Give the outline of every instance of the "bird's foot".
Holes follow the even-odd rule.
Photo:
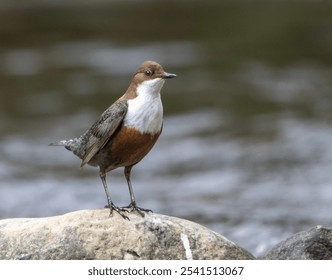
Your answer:
[[[134,203],[130,203],[129,205],[125,207],[123,207],[119,208],[123,211],[130,212],[128,213],[135,211],[141,215],[143,218],[145,215],[145,213],[152,213],[153,211],[149,209],[145,209],[137,206],[135,202],[135,205]]]
[[[130,220],[128,216],[123,213],[124,212],[130,212],[128,211],[127,210],[116,206],[112,203],[109,204],[104,207],[110,209],[110,217],[114,216],[113,215],[113,210],[117,212],[121,217],[129,221]]]

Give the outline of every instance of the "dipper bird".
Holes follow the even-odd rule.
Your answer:
[[[130,85],[125,93],[107,109],[103,112],[97,121],[80,137],[68,140],[63,140],[49,145],[54,146],[62,146],[71,151],[82,160],[81,167],[87,164],[94,166],[99,166],[99,173],[107,198],[108,207],[110,208],[110,216],[112,216],[113,210],[120,214],[123,218],[128,219],[124,212],[129,212],[136,211],[142,216],[151,210],[138,207],[135,198],[132,187],[130,178],[132,167],[143,159],[153,147],[161,133],[163,124],[163,108],[160,93],[166,79],[174,78],[177,75],[165,72],[161,65],[153,61],[145,61],[134,75]],[[124,174],[128,185],[131,202],[127,207],[116,207],[111,199],[106,180],[106,173],[120,167],[124,167]]]

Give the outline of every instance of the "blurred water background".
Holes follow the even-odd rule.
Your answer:
[[[80,160],[63,148],[47,147],[53,141],[78,136],[93,123],[102,111],[123,94],[130,82],[133,73],[144,60],[155,60],[161,63],[167,71],[179,75],[176,79],[167,81],[162,91],[165,115],[163,134],[151,153],[132,171],[133,186],[139,205],[159,213],[181,217],[204,225],[224,235],[259,257],[273,245],[294,233],[317,225],[332,226],[332,1],[326,1],[96,1],[11,1],[1,0],[0,5],[0,218],[50,216],[82,209],[104,207],[106,199],[97,169],[90,167],[79,169]],[[122,169],[108,173],[108,181],[115,203],[120,206],[127,205],[130,200]]]

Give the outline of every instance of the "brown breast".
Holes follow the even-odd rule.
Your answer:
[[[102,149],[92,158],[91,163],[93,165],[99,165],[101,170],[107,172],[111,170],[119,167],[130,166],[135,164],[142,160],[152,148],[156,142],[161,132],[157,134],[153,135],[147,134],[143,134],[135,129],[122,126],[120,130],[115,133],[115,134],[105,146],[103,149]]]

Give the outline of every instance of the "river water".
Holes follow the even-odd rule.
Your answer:
[[[166,81],[162,93],[165,115],[163,133],[152,151],[132,172],[133,186],[139,206],[151,209],[155,212],[192,220],[218,232],[258,256],[278,242],[301,230],[306,230],[318,224],[331,227],[332,195],[332,52],[332,42],[329,38],[332,22],[327,11],[332,9],[332,4],[298,2],[298,6],[281,2],[268,5],[253,1],[251,8],[241,1],[234,3],[219,1],[194,1],[189,11],[186,1],[170,3],[142,1],[140,5],[134,2],[122,2],[82,4],[77,11],[74,4],[45,5],[35,1],[18,8],[5,0],[0,6],[0,102],[0,218],[37,217],[62,214],[71,211],[104,207],[106,201],[104,191],[96,168],[90,167],[79,168],[80,160],[63,148],[47,146],[54,141],[78,136],[92,124],[103,110],[124,93],[133,73],[143,60],[150,59],[160,62],[167,71],[178,75],[176,79]],[[114,202],[120,206],[129,204],[129,196],[122,169],[108,173],[108,182]]]

